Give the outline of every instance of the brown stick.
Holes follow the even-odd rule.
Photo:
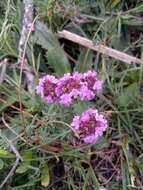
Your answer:
[[[109,56],[126,63],[130,64],[134,63],[141,64],[142,62],[142,60],[135,57],[131,56],[127,54],[114,49],[108,47],[100,44],[98,45],[94,45],[94,43],[90,40],[85,38],[78,35],[65,30],[58,32],[57,35],[59,38],[63,38],[79,44],[85,47],[101,53]]]

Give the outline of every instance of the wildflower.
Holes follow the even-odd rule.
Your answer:
[[[94,99],[95,95],[95,93],[89,89],[87,85],[83,84],[80,90],[79,95],[81,101],[88,101]]]
[[[90,108],[83,112],[81,116],[75,116],[72,121],[71,126],[73,130],[73,131],[77,133],[81,139],[82,140],[86,143],[92,144],[96,143],[97,140],[102,136],[104,131],[105,131],[108,126],[107,121],[104,117],[104,116],[98,113],[98,110],[95,110]]]
[[[89,101],[93,99],[98,91],[100,91],[102,88],[103,81],[98,80],[96,76],[96,72],[92,71],[88,71],[87,73],[80,73],[76,72],[71,75],[70,73],[65,74],[64,76],[58,79],[51,75],[48,75],[44,77],[41,79],[40,80],[39,84],[36,89],[38,94],[42,97],[41,98],[45,99],[47,103],[57,103],[68,107],[69,106],[75,101],[73,100],[79,99],[82,101]]]
[[[59,103],[63,105],[68,106],[72,104],[73,100],[77,98],[79,96],[80,90],[82,86],[81,80],[82,76],[83,75],[79,73],[75,73],[72,75],[69,73],[65,74],[61,79],[60,78],[57,84],[57,86],[55,90],[56,90],[56,93],[59,98]]]
[[[97,79],[97,75],[95,71],[89,71],[85,73],[83,73],[82,82],[83,83],[82,86],[79,96],[80,98],[80,100],[84,101],[88,101],[94,99],[94,98],[96,95],[96,93],[102,90],[103,81],[101,81]]]
[[[95,92],[93,93],[98,92],[102,90],[103,81],[97,79],[97,75],[95,71],[89,71],[83,74],[83,80],[87,85],[89,90],[93,91]]]
[[[41,98],[45,100],[46,102],[50,104],[53,103],[57,102],[57,96],[55,90],[58,80],[58,78],[57,80],[54,76],[48,75],[44,76],[44,77],[40,79],[39,84],[36,88],[36,93],[41,96]]]

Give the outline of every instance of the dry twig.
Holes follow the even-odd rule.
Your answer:
[[[108,47],[101,44],[97,45],[96,45],[90,40],[85,38],[78,35],[65,30],[58,32],[57,35],[59,38],[63,38],[79,44],[85,47],[101,53],[109,56],[126,63],[130,64],[134,63],[141,64],[142,62],[142,60],[132,56],[125,53]]]
[[[25,54],[25,49],[24,51],[26,40],[27,42],[27,38],[29,34],[29,30],[30,32],[32,27],[33,30],[33,5],[32,0],[24,0],[24,13],[22,27],[21,32],[21,36],[19,41],[19,45],[18,49],[19,53],[18,60],[18,64],[23,65],[24,71],[23,71],[26,77],[27,83],[28,91],[32,93],[33,91],[33,84],[34,78],[33,74],[32,74],[27,62],[27,60]],[[21,63],[23,62],[24,64]]]
[[[8,145],[9,143],[10,148],[13,152],[15,154],[16,158],[15,162],[13,166],[9,172],[8,174],[3,181],[0,186],[0,190],[2,190],[2,189],[9,179],[13,174],[15,170],[18,165],[19,161],[22,161],[22,158],[16,148],[10,140],[5,137],[4,140],[7,141]],[[5,122],[4,123],[5,125]]]
[[[1,61],[0,62],[0,67],[2,67],[0,75],[0,84],[2,84],[4,80],[5,76],[6,68],[8,64],[8,59],[6,58]]]
[[[7,128],[14,134],[17,136],[15,137],[17,137],[22,140],[22,141],[26,143],[26,141],[22,136],[18,136],[20,135],[14,130],[13,131],[13,127],[12,129],[5,120],[3,116],[2,119],[2,121],[6,127]]]

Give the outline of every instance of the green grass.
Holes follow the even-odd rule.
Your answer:
[[[22,5],[20,0],[10,0],[0,2],[1,11],[0,26],[0,59],[2,63],[3,59],[7,57],[8,61],[4,75],[0,75],[4,79],[0,87],[0,183],[3,181],[12,167],[15,161],[15,155],[10,149],[8,144],[12,142],[24,160],[19,163],[15,173],[10,178],[2,190],[42,190],[46,189],[53,190],[98,190],[102,185],[109,190],[130,190],[143,189],[143,100],[143,96],[141,92],[141,88],[143,84],[143,65],[129,65],[80,47],[76,44],[63,40],[59,42],[53,33],[58,30],[66,29],[93,40],[96,43],[104,43],[108,46],[138,57],[142,58],[143,53],[142,48],[142,23],[141,19],[143,12],[143,5],[140,1],[132,0],[130,2],[110,0],[110,1],[103,0],[97,1],[92,0],[86,1],[79,0],[75,1],[71,1],[57,0],[51,11],[51,20],[49,20],[47,11],[49,8],[48,0],[34,0],[35,15],[38,15],[38,20],[35,25],[35,31],[29,40],[26,52],[29,66],[34,74],[34,82],[35,88],[39,77],[44,73],[52,74],[59,76],[72,70],[77,70],[82,72],[92,68],[98,72],[100,78],[105,80],[103,92],[93,101],[86,103],[77,102],[70,108],[65,108],[55,105],[46,105],[40,98],[35,95],[35,89],[31,95],[25,85],[26,79],[22,75],[21,92],[19,92],[19,84],[20,72],[16,65],[18,54],[18,44],[20,36]],[[107,131],[103,137],[94,145],[79,144],[75,139],[70,129],[70,123],[74,114],[79,114],[88,107],[98,108],[107,118],[109,122],[109,126]],[[74,19],[80,15],[79,19],[91,19],[91,22],[80,24]],[[0,64],[0,74],[2,72],[4,65]],[[75,60],[76,64],[69,58],[70,56]],[[20,112],[20,103],[24,112]],[[41,184],[41,180],[43,184],[48,184],[46,188]]]

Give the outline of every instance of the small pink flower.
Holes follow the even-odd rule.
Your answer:
[[[65,106],[65,107],[69,107],[73,102],[72,96],[69,94],[64,94],[60,96],[58,103]]]
[[[57,102],[57,96],[55,90],[58,80],[53,76],[49,75],[47,75],[45,76],[39,80],[39,83],[37,87],[36,88],[36,93],[41,96],[41,98],[45,100],[46,102],[50,104],[53,103]]]
[[[73,100],[77,98],[79,95],[80,89],[82,85],[81,82],[82,75],[76,72],[72,75],[69,73],[65,74],[62,78],[60,78],[58,82],[55,90],[57,95],[59,99],[59,103],[65,106],[70,106],[72,104]]]
[[[101,81],[97,79],[97,75],[95,71],[89,71],[85,73],[84,74],[83,80],[87,85],[89,90],[94,91],[94,93],[98,92],[102,90],[103,81]]]
[[[96,143],[97,140],[102,136],[104,131],[105,131],[108,126],[107,121],[104,117],[104,116],[98,113],[98,110],[88,109],[84,112],[83,112],[81,116],[75,116],[72,121],[71,126],[73,130],[73,131],[77,133],[81,139],[82,140],[86,143],[92,144]]]
[[[93,99],[94,99],[95,95],[95,93],[91,90],[84,84],[83,84],[80,90],[79,95],[81,101],[89,101]]]
[[[96,81],[93,87],[93,90],[97,90],[95,91],[100,92],[102,90],[103,86],[103,81],[99,80],[97,81]]]

